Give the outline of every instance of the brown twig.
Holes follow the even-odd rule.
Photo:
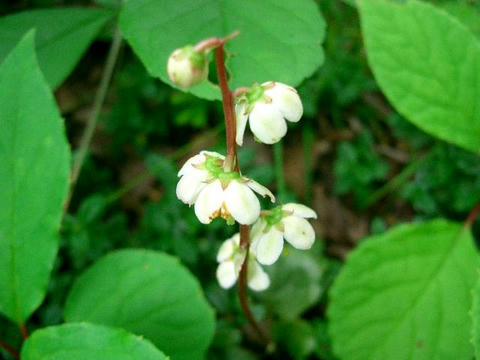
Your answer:
[[[225,121],[227,154],[224,167],[227,172],[234,169],[239,172],[239,165],[237,159],[237,147],[235,139],[236,135],[236,127],[232,93],[228,85],[225,67],[224,46],[224,42],[239,34],[236,32],[231,35],[224,38],[219,46],[215,50],[215,56],[218,79],[222,95],[222,99]],[[238,281],[238,294],[243,313],[252,327],[258,335],[260,341],[266,345],[270,344],[270,338],[260,327],[255,319],[249,305],[247,294],[247,278],[248,268],[249,246],[249,225],[239,225],[240,237],[240,246],[246,250],[246,256],[241,268]]]
[[[471,210],[466,220],[465,221],[464,226],[470,228],[473,224],[480,213],[480,202],[478,202],[476,206]]]
[[[2,348],[6,351],[13,357],[16,359],[20,359],[20,357],[18,351],[13,348],[13,347],[6,343],[0,340],[0,348]]]

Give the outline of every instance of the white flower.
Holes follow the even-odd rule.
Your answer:
[[[176,190],[177,197],[183,202],[189,205],[194,204],[201,190],[207,185],[206,181],[212,177],[204,165],[208,157],[212,163],[215,161],[221,166],[225,158],[221,155],[215,152],[202,151],[188,160],[187,160],[180,170],[177,176],[181,177],[177,185]]]
[[[217,153],[202,151],[201,153],[188,160],[177,174],[181,177],[176,189],[177,197],[185,203],[190,205],[195,204],[194,211],[200,222],[207,224],[219,216],[230,222],[234,220],[241,224],[249,225],[256,221],[260,213],[260,203],[253,191],[257,192],[264,197],[269,196],[272,202],[276,201],[273,194],[266,188],[253,180],[249,179],[234,171],[226,172],[223,168],[224,157]]]
[[[311,248],[315,239],[314,229],[306,219],[317,217],[316,213],[308,207],[300,204],[289,203],[275,208],[262,215],[254,225],[251,232],[252,243],[251,248],[257,259],[261,264],[270,265],[277,261],[283,249],[284,239],[297,249],[307,250]]]
[[[217,279],[221,287],[227,289],[232,287],[236,282],[246,255],[246,250],[240,247],[240,235],[237,233],[232,237],[224,241],[220,248],[217,256],[217,260],[219,263],[216,273]],[[250,253],[249,258],[247,278],[248,285],[252,290],[259,291],[265,290],[270,284],[270,279],[255,259],[254,255]]]
[[[177,85],[184,87],[190,87],[196,85],[207,78],[208,74],[208,61],[205,52],[201,51],[195,51],[194,47],[189,45],[179,49],[176,49],[170,56],[167,63],[167,72],[171,81]]]
[[[249,118],[250,128],[257,139],[266,144],[272,144],[277,142],[287,133],[287,125],[285,120],[293,122],[298,122],[303,114],[303,106],[296,90],[288,85],[276,82],[267,82],[260,85],[255,85],[247,92],[236,100],[235,110],[236,114],[236,141],[238,145],[243,145],[243,137],[247,121]]]

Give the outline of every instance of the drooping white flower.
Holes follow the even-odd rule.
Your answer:
[[[200,222],[207,224],[219,216],[230,222],[234,220],[241,224],[250,225],[258,218],[260,211],[260,203],[253,191],[263,196],[269,196],[272,202],[276,201],[273,194],[265,187],[235,171],[225,171],[223,167],[224,157],[217,153],[202,151],[201,153],[188,160],[177,174],[181,177],[176,189],[177,197],[185,203],[189,205],[195,204],[195,213]]]
[[[236,125],[236,141],[238,145],[243,145],[243,137],[246,126],[247,120],[249,120],[250,128],[252,132],[259,141],[268,144],[272,144],[277,142],[286,134],[287,130],[286,120],[293,122],[298,122],[303,114],[303,106],[297,91],[293,88],[287,85],[277,82],[267,82],[260,85],[255,85],[247,92],[235,99]]]
[[[246,250],[240,247],[240,236],[238,232],[232,237],[224,241],[218,252],[217,259],[219,263],[216,273],[217,279],[221,287],[227,289],[232,287],[236,282],[246,255]],[[252,290],[259,291],[265,290],[270,284],[270,280],[268,276],[264,271],[256,260],[254,255],[250,252],[247,272],[247,281],[248,285]]]
[[[251,234],[252,242],[251,249],[260,263],[266,265],[270,265],[277,261],[283,249],[284,239],[297,249],[307,250],[311,248],[315,240],[315,233],[313,227],[306,219],[317,217],[315,211],[305,205],[290,203],[275,208],[261,215],[252,228]]]
[[[177,85],[184,87],[190,87],[196,85],[207,78],[208,74],[208,63],[205,51],[196,51],[193,46],[189,45],[182,48],[176,49],[170,56],[167,63],[167,72],[171,81]]]
[[[210,173],[204,165],[209,158],[211,162],[217,162],[218,165],[224,162],[224,156],[215,152],[201,151],[200,153],[187,160],[180,170],[177,176],[181,177],[177,185],[176,190],[177,197],[183,202],[191,206],[196,200],[200,192],[206,185],[207,180],[211,179],[212,177]]]

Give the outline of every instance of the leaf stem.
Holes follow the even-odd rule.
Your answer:
[[[232,34],[223,39],[221,43],[215,50],[215,58],[218,78],[222,96],[222,101],[225,121],[226,137],[227,154],[224,165],[226,171],[234,170],[239,172],[239,166],[237,158],[237,145],[235,140],[236,134],[236,127],[232,93],[228,85],[225,67],[224,48],[224,42],[232,38]],[[252,327],[257,332],[260,341],[266,345],[270,344],[269,336],[264,333],[255,319],[249,305],[247,294],[247,278],[248,268],[249,246],[249,225],[239,225],[240,239],[240,246],[246,250],[246,256],[241,268],[238,281],[238,294],[243,313]],[[233,33],[237,36],[238,32]]]
[[[26,324],[20,324],[19,327],[23,340],[27,339],[29,335],[28,330],[26,326]]]
[[[66,201],[64,205],[64,212],[66,212],[70,203],[76,183],[77,183],[83,165],[96,127],[98,122],[98,118],[104,102],[121,46],[122,38],[120,30],[116,28],[111,46],[110,47],[105,66],[99,86],[96,93],[91,113],[88,119],[86,127],[82,136],[77,154],[73,164],[70,185],[70,190]]]
[[[286,185],[285,181],[283,164],[284,160],[283,143],[284,142],[280,141],[273,145],[274,157],[274,164],[276,183],[279,201],[281,202],[285,201],[286,197]]]
[[[305,123],[302,133],[302,137],[304,156],[305,162],[304,171],[304,175],[305,189],[304,196],[305,202],[307,206],[311,206],[312,202],[313,194],[313,156],[313,145],[315,138],[314,132],[310,121]]]
[[[13,347],[6,343],[0,340],[0,348],[2,348],[6,351],[13,357],[16,359],[20,359],[20,357],[18,351],[13,348]]]
[[[429,152],[419,157],[412,162],[407,166],[387,183],[379,189],[372,194],[367,200],[364,207],[367,208],[371,206],[388,194],[395,191],[409,179],[426,161],[433,153],[433,151],[429,151]]]
[[[479,215],[480,213],[480,202],[478,202],[475,207],[471,210],[466,220],[465,221],[464,226],[469,228],[472,227],[473,224]]]

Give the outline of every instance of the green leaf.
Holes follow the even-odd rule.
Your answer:
[[[472,33],[476,35],[478,40],[480,37],[480,10],[475,7],[473,2],[469,2],[467,1],[451,1],[441,2],[436,5],[441,8],[459,20],[472,31]]]
[[[221,37],[229,34],[236,30],[240,30],[241,34],[227,44],[228,51],[232,56],[228,63],[231,73],[230,85],[234,88],[242,86],[251,86],[253,82],[262,82],[272,80],[283,82],[295,87],[323,63],[323,51],[321,47],[325,32],[325,23],[315,3],[311,0],[267,0],[263,1],[251,0],[184,0],[180,2],[172,0],[126,0],[120,18],[120,25],[123,33],[150,73],[173,86],[167,76],[166,67],[168,56],[176,49],[210,37]],[[220,93],[217,86],[208,81],[190,89],[195,95],[209,99],[220,99]]]
[[[32,28],[36,28],[36,49],[40,66],[50,86],[54,89],[63,82],[70,73],[104,25],[112,16],[111,11],[81,8],[66,8],[62,9],[53,9],[31,10],[0,18],[0,63],[25,33]]]
[[[475,357],[477,360],[480,359],[480,278],[478,278],[476,285],[473,292],[472,316],[472,340],[475,352]]]
[[[401,4],[386,0],[359,0],[362,28],[370,65],[380,86],[396,109],[410,121],[428,133],[439,138],[480,154],[480,106],[476,106],[480,101],[480,43],[468,29],[447,13],[428,4],[413,0]]]
[[[273,334],[277,343],[286,350],[291,355],[292,359],[299,360],[308,358],[308,356],[312,354],[316,347],[316,342],[314,330],[310,324],[310,323],[304,320],[297,319],[293,321],[277,321],[274,325],[273,330]]]
[[[0,66],[0,160],[0,197],[1,201],[0,212],[0,312],[17,323],[23,323],[43,300],[58,246],[58,233],[62,211],[62,205],[66,197],[69,180],[69,169],[70,155],[62,121],[50,90],[39,68],[34,51],[34,34],[30,31],[19,43]]]
[[[120,327],[139,335],[145,336],[175,360],[190,360],[201,359],[213,336],[214,328],[214,313],[204,298],[200,287],[196,279],[174,258],[165,254],[142,250],[123,250],[105,256],[84,273],[75,283],[68,297],[65,310],[65,317],[68,322],[84,321]]]
[[[167,357],[147,340],[129,333],[124,330],[85,323],[79,324],[68,324],[46,328],[36,331],[27,340],[22,349],[21,356],[22,360],[143,360],[167,360]]]
[[[293,320],[318,301],[324,290],[325,290],[321,281],[324,271],[325,265],[320,262],[321,257],[316,250],[308,252],[289,248],[287,254],[281,257],[275,266],[265,268],[268,272],[271,278],[271,285],[267,290],[258,294],[269,309],[279,315],[282,319]]]
[[[471,290],[477,278],[478,257],[470,231],[459,224],[438,219],[425,223],[401,225],[383,234],[368,238],[350,255],[335,282],[330,293],[331,301],[328,311],[330,322],[330,332],[334,351],[341,359],[356,360],[372,359],[459,360],[472,358],[473,350],[470,340],[470,326]]]

